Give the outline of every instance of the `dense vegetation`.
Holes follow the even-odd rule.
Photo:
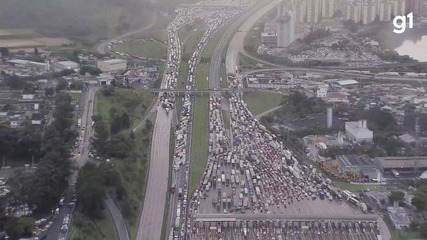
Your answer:
[[[35,172],[25,174],[21,173],[16,175],[10,180],[10,184],[13,190],[8,200],[13,203],[27,203],[33,208],[36,213],[46,213],[53,209],[57,204],[67,185],[67,180],[70,170],[70,150],[76,135],[72,127],[73,109],[71,102],[71,98],[68,94],[63,93],[56,95],[55,104],[55,110],[53,114],[54,120],[51,124],[47,126],[43,135],[41,134],[39,129],[27,127],[23,132],[18,132],[5,128],[0,128],[0,134],[10,134],[8,135],[3,135],[1,145],[1,153],[3,157],[31,159],[37,160],[38,164]],[[23,218],[7,217],[0,213],[0,231],[5,230],[11,235],[12,239],[16,239],[20,237],[30,236],[32,232],[32,226],[33,220],[30,218]]]
[[[94,122],[95,134],[92,140],[94,151],[100,157],[98,166],[89,165],[82,169],[77,188],[81,199],[80,206],[80,211],[88,219],[99,221],[104,221],[106,216],[103,211],[104,207],[102,201],[107,193],[118,203],[123,216],[127,222],[131,236],[136,233],[137,217],[143,196],[148,163],[152,126],[151,120],[144,120],[144,116],[153,99],[151,92],[138,90],[115,88],[107,88],[98,92],[96,98],[96,114],[93,118]],[[82,224],[81,229],[89,227]]]

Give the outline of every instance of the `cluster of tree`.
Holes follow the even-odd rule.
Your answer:
[[[125,129],[127,129],[129,128],[131,124],[130,119],[127,113],[125,112],[121,113],[116,113],[112,114],[112,119],[111,123],[110,130],[112,134],[116,134],[120,132]]]
[[[32,127],[30,124],[26,124],[22,130],[16,129],[12,129],[8,127],[4,126],[0,126],[0,160],[17,161],[25,161],[29,162],[31,161],[37,162],[40,158],[42,154],[41,148],[42,140],[40,129]],[[7,164],[9,162],[4,162]]]
[[[80,170],[77,185],[77,191],[79,198],[79,209],[82,213],[91,218],[103,218],[103,208],[104,210],[103,202],[108,188],[115,189],[117,196],[120,200],[126,192],[122,185],[120,176],[110,163],[103,163],[98,166],[89,162]]]
[[[89,66],[85,65],[80,68],[80,73],[81,75],[85,75],[87,73],[93,76],[99,76],[102,72],[99,68],[91,66]]]
[[[300,118],[302,118],[310,114],[315,113],[321,112],[325,111],[326,107],[324,102],[319,99],[315,98],[309,98],[304,94],[298,91],[294,91],[285,99],[286,101],[282,108],[280,112],[285,115],[291,115]]]
[[[73,107],[71,103],[71,97],[67,94],[63,93],[57,95],[55,102],[54,121],[47,127],[43,136],[41,150],[43,155],[40,159],[35,173],[29,176],[19,176],[14,180],[16,191],[16,198],[35,207],[36,212],[46,212],[52,209],[57,203],[61,195],[64,191],[67,185],[67,178],[69,174],[70,166],[70,150],[77,133],[72,129]]]
[[[389,196],[390,201],[393,202],[400,202],[404,200],[404,196],[405,196],[404,192],[400,191],[391,191],[390,195]]]
[[[359,31],[360,25],[351,20],[347,20],[343,22],[343,26],[348,30],[353,33],[355,33]]]
[[[38,213],[45,213],[54,208],[67,185],[67,178],[69,174],[70,165],[69,158],[70,156],[69,151],[76,134],[71,128],[73,113],[73,109],[70,96],[66,94],[58,94],[55,101],[56,107],[53,115],[55,119],[46,129],[42,136],[39,130],[27,126],[21,131],[13,129],[0,128],[0,150],[3,158],[15,158],[33,160],[38,163],[37,168],[34,173],[19,173],[12,177],[9,182],[13,190],[11,195],[8,198],[8,202],[27,203]],[[18,239],[24,237],[30,237],[32,234],[34,219],[25,217],[18,218],[7,216],[1,210],[0,215],[0,231],[4,231],[13,239]]]
[[[410,63],[416,61],[410,57],[406,55],[401,55],[396,52],[397,51],[391,50],[385,50],[387,51],[383,51],[377,52],[377,54],[382,60],[387,61],[397,62],[404,63]]]
[[[414,195],[414,197],[412,200],[412,205],[413,205],[420,211],[425,211],[427,208],[427,183],[423,183],[418,186]]]
[[[94,127],[95,133],[93,140],[94,146],[98,153],[106,157],[125,158],[130,155],[130,151],[134,142],[130,134],[123,132],[119,133],[120,129],[122,129],[123,125],[122,116],[113,119],[111,126],[104,120],[103,120],[101,116],[94,116],[93,120],[95,123]],[[115,125],[113,128],[113,122],[118,122]],[[126,126],[129,127],[130,123]],[[123,119],[127,119],[124,116]],[[119,119],[115,121],[114,119]]]
[[[312,43],[316,40],[324,38],[330,36],[331,34],[330,30],[324,29],[317,29],[313,31],[312,31],[300,41],[304,42],[303,43],[307,45]]]
[[[32,236],[34,220],[33,218],[27,217],[18,218],[10,216],[5,216],[3,212],[1,213],[0,214],[0,231],[6,231],[11,240],[14,240],[22,238],[29,238]]]

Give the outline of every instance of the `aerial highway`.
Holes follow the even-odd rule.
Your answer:
[[[148,181],[146,189],[145,196],[141,212],[137,232],[137,240],[154,240],[161,239],[161,234],[164,218],[166,199],[168,190],[169,168],[169,153],[171,125],[174,113],[171,113],[173,107],[174,95],[162,92],[158,102],[156,120],[155,120],[151,146],[150,164],[148,176]],[[168,27],[168,57],[161,85],[161,89],[172,89],[177,85],[178,68],[181,58],[181,44],[178,35],[178,31],[186,22],[191,21],[186,11],[182,9]]]

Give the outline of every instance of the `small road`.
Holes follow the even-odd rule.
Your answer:
[[[121,35],[108,40],[103,41],[96,46],[96,51],[100,54],[106,54],[107,52],[107,46],[112,42],[119,41],[135,34],[136,34],[147,31],[148,30],[152,28],[156,23],[158,19],[158,14],[156,13],[154,14],[153,14],[149,24],[140,29],[125,33]]]
[[[93,131],[91,122],[94,110],[95,96],[98,89],[96,86],[89,85],[88,90],[85,92],[82,103],[83,109],[81,116],[82,121],[81,124],[81,129],[79,129],[79,137],[81,137],[80,144],[77,149],[80,154],[75,157],[73,162],[74,168],[68,180],[69,186],[64,195],[64,204],[59,207],[59,214],[54,217],[52,225],[48,231],[45,239],[48,240],[68,239],[70,236],[71,231],[70,231],[73,213],[75,209],[73,205],[70,205],[75,189],[75,185],[77,181],[79,169],[86,164],[88,157],[90,138],[92,137]],[[67,215],[70,219],[68,226],[68,230],[61,232],[61,228]]]
[[[119,240],[130,240],[128,230],[122,215],[119,209],[115,203],[110,196],[106,196],[108,197],[104,200],[105,205],[107,208],[112,217],[116,230]]]
[[[170,135],[172,118],[174,114],[172,112],[168,113],[160,106],[158,106],[156,119],[153,132],[151,150],[150,166],[147,185],[143,207],[137,233],[137,240],[157,240],[161,238],[161,234],[166,200],[166,196],[168,189],[169,160]]]
[[[257,116],[256,114],[256,118],[259,119],[262,117],[267,115],[275,111],[280,109],[282,106],[283,105],[278,105],[280,106],[277,106],[268,110],[258,114]]]

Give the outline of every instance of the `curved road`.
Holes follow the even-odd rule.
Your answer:
[[[106,54],[107,52],[107,48],[108,44],[112,42],[121,40],[130,36],[136,34],[146,31],[153,27],[156,23],[158,18],[158,14],[156,12],[151,18],[150,23],[146,26],[140,29],[125,33],[121,35],[108,40],[101,42],[98,46],[97,44],[96,51],[100,54]]]
[[[239,53],[243,52],[244,40],[247,33],[255,24],[261,17],[274,8],[283,0],[274,0],[272,1],[262,1],[255,6],[258,6],[254,8],[248,13],[250,14],[245,15],[244,22],[240,27],[233,37],[228,47],[226,58],[226,73],[234,73],[237,69],[239,62]],[[258,8],[259,5],[262,8]]]

